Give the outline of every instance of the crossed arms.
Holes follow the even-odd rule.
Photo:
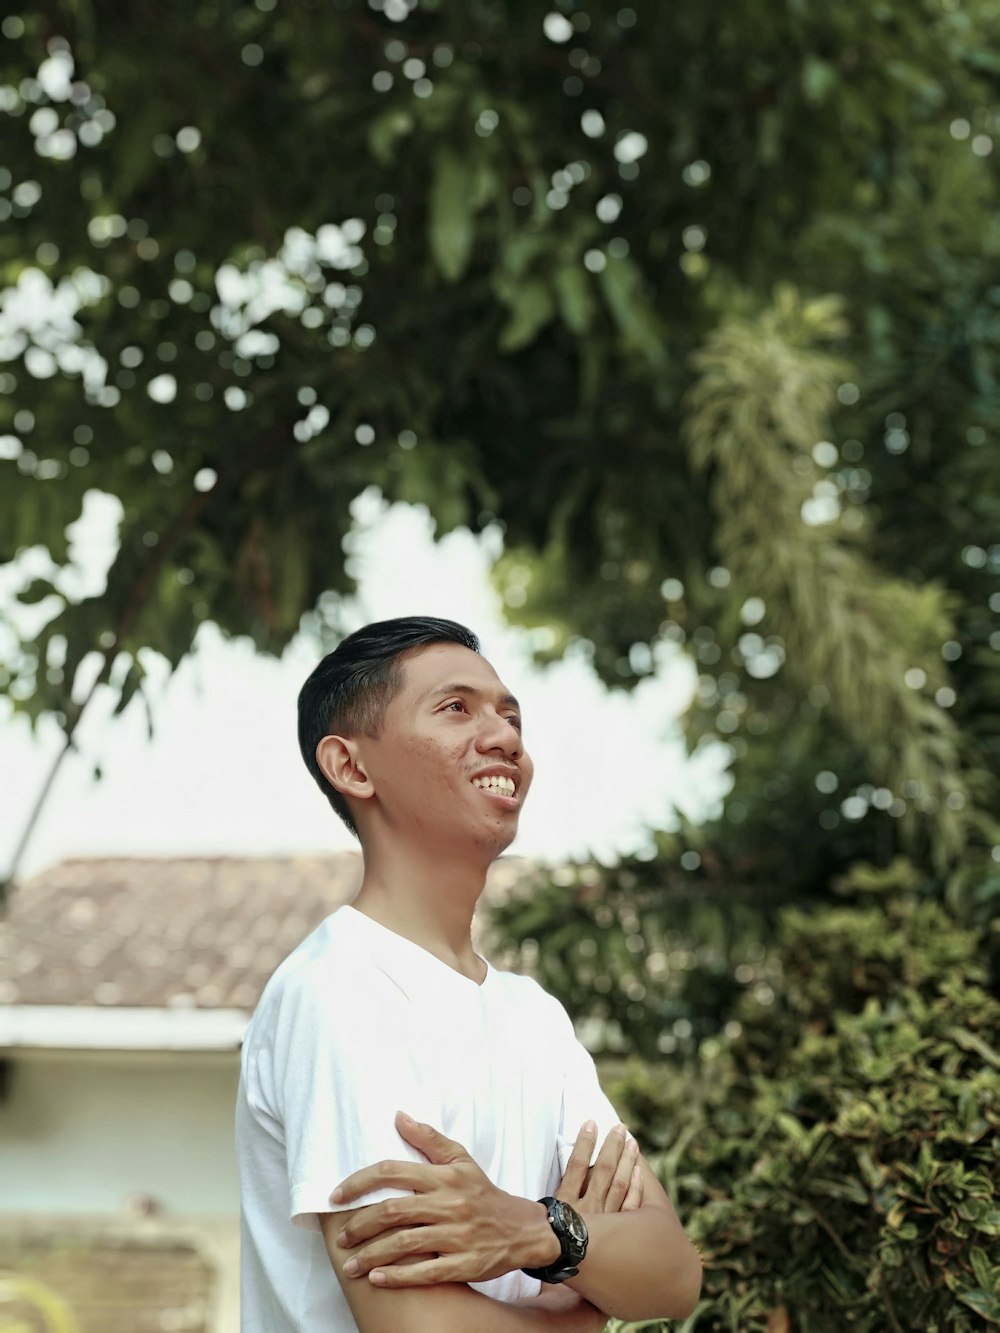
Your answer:
[[[463,1147],[434,1130],[400,1115],[395,1123],[401,1135],[428,1158],[428,1164],[384,1161],[354,1173],[334,1192],[334,1202],[348,1202],[384,1185],[414,1191],[410,1195],[320,1217],[329,1255],[360,1331],[369,1333],[483,1333],[598,1333],[611,1315],[627,1319],[686,1317],[695,1308],[701,1287],[701,1263],[657,1178],[623,1133],[609,1135],[593,1168],[590,1163],[597,1133],[590,1123],[582,1129],[556,1195],[583,1213],[592,1239],[578,1276],[559,1287],[544,1287],[538,1299],[507,1305],[472,1290],[467,1286],[524,1267],[543,1267],[557,1260],[559,1247],[540,1204],[508,1194],[492,1184]]]

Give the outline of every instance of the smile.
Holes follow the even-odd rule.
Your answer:
[[[492,775],[473,778],[471,783],[480,789],[498,795],[508,797],[514,797],[516,790],[514,781],[510,778],[502,776]]]

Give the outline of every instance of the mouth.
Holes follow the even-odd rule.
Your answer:
[[[471,779],[472,785],[482,792],[488,797],[508,809],[517,809],[519,805],[518,794],[518,783],[511,777],[499,774],[479,775]]]

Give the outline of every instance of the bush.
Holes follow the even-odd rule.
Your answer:
[[[987,991],[985,933],[961,927],[940,903],[922,898],[904,863],[880,873],[863,866],[837,887],[850,901],[816,908],[781,910],[763,981],[743,988],[724,1028],[670,1067],[637,1062],[607,1070],[606,1086],[648,1150],[690,1233],[706,1253],[703,1303],[685,1327],[701,1330],[878,1330],[963,1333],[1000,1323],[1000,1199],[1000,1057],[990,1044],[1000,1029],[1000,1003]]]
[[[741,1041],[731,1051],[705,1050],[683,1080],[669,1089],[649,1068],[636,1071],[609,1089],[646,1142],[663,1144],[656,1162],[708,1264],[702,1313],[692,1328],[773,1329],[775,1316],[786,1310],[794,1328],[811,1329],[972,1330],[1000,1320],[1000,1265],[995,1258],[1000,1216],[996,1195],[999,1057],[986,1044],[1000,1022],[1000,1007],[978,987],[954,985],[929,1005],[915,994],[887,1006],[872,998],[860,1015],[838,1015],[827,1034],[807,1031],[773,1074],[741,1074]]]

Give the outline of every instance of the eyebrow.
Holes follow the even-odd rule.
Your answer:
[[[459,683],[452,683],[432,691],[430,697],[439,698],[452,694],[456,694],[480,698],[484,695],[483,691],[471,685]],[[499,698],[500,705],[512,708],[520,713],[521,709],[518,700],[511,693],[506,693]]]

